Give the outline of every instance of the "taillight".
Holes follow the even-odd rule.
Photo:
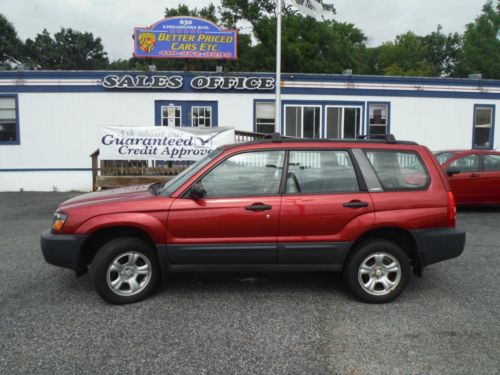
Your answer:
[[[456,204],[454,196],[452,191],[448,191],[447,193],[448,199],[448,217],[447,221],[448,227],[455,227],[456,221]]]

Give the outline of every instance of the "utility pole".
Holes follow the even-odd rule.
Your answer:
[[[282,0],[276,0],[277,2],[276,10],[277,14],[277,28],[276,51],[276,68],[275,91],[275,131],[281,133],[281,27],[282,5]]]

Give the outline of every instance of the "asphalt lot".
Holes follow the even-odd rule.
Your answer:
[[[423,279],[413,277],[407,290],[396,302],[384,305],[368,305],[356,301],[347,292],[339,278],[329,274],[201,275],[178,275],[148,299],[134,305],[112,306],[100,300],[88,276],[77,279],[71,271],[45,264],[39,246],[39,233],[50,225],[50,218],[58,203],[74,195],[69,193],[0,193],[0,374],[90,373],[157,374],[309,374],[499,374],[500,367],[500,209],[469,209],[459,211],[458,226],[467,230],[468,239],[465,253],[459,258],[426,268]]]

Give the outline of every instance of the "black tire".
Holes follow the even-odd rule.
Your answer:
[[[92,274],[98,294],[105,300],[114,304],[126,304],[136,302],[141,300],[148,296],[157,285],[160,278],[160,269],[157,254],[148,243],[140,239],[132,237],[123,237],[111,240],[101,247],[94,258],[92,266]],[[121,265],[121,272],[110,270],[112,265],[115,260]],[[115,281],[121,285],[115,290],[111,285]],[[140,274],[137,270],[142,267],[146,275]],[[129,264],[135,259],[137,259],[133,264]],[[138,288],[134,292],[134,286]],[[108,275],[108,270],[112,271]]]
[[[353,294],[362,301],[369,303],[385,303],[390,302],[397,298],[406,288],[410,279],[411,269],[408,257],[404,251],[397,245],[393,242],[381,239],[375,239],[363,243],[354,249],[346,261],[343,274],[345,282]],[[395,271],[395,267],[385,267],[394,264],[401,271]],[[364,269],[360,270],[363,263],[365,265]],[[370,270],[369,274],[366,270]]]

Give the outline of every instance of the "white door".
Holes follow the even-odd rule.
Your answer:
[[[315,105],[285,105],[285,117],[284,121],[285,125],[285,135],[294,137],[315,138],[321,138],[321,106]]]
[[[180,106],[170,105],[168,106],[162,106],[162,125],[165,126],[176,127],[180,127],[182,123],[182,107]]]

